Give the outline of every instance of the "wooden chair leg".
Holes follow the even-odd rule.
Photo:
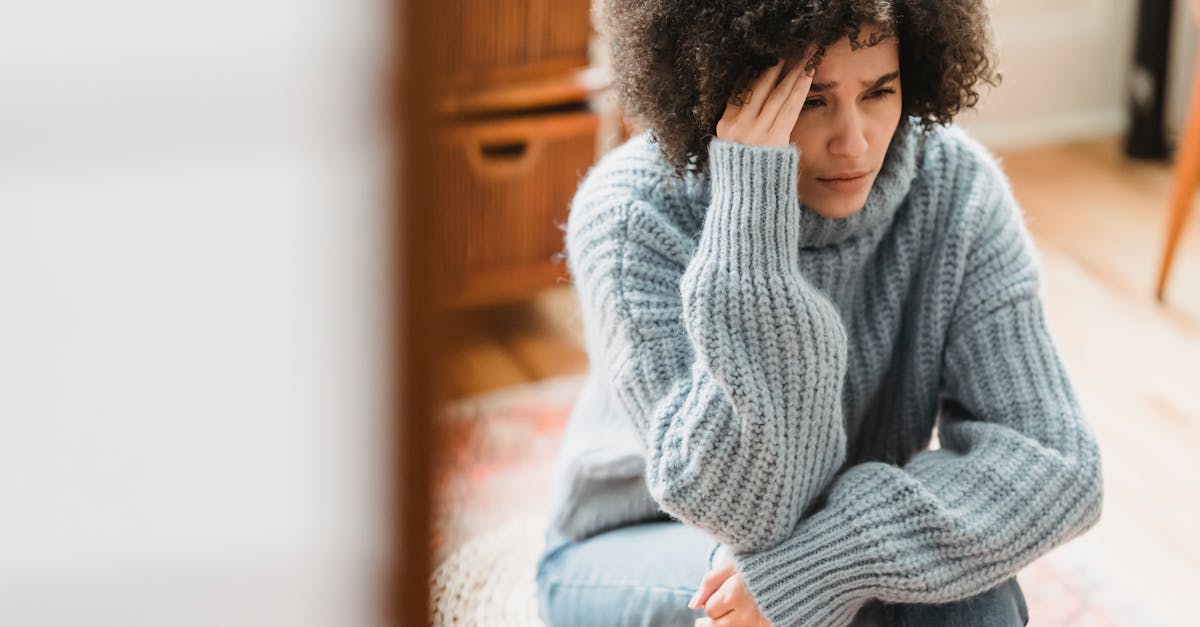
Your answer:
[[[1161,263],[1156,290],[1156,296],[1159,301],[1163,300],[1169,271],[1184,224],[1190,212],[1194,193],[1200,173],[1200,59],[1198,59],[1193,82],[1193,90],[1184,135],[1175,156],[1175,170],[1166,243]]]

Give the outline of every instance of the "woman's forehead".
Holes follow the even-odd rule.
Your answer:
[[[818,62],[817,69],[818,74],[831,71],[844,72],[855,72],[861,69],[865,71],[873,71],[887,65],[895,65],[898,60],[898,47],[896,41],[892,39],[881,41],[872,46],[864,46],[857,49],[852,49],[847,39],[844,38],[832,46],[827,46],[824,53]]]

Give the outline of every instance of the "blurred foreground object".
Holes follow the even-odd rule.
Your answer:
[[[1159,301],[1163,301],[1170,268],[1184,224],[1190,212],[1194,193],[1200,172],[1200,59],[1195,68],[1191,97],[1184,134],[1175,157],[1175,172],[1166,240],[1156,290],[1156,296]],[[1192,19],[1200,29],[1200,0],[1192,0]]]

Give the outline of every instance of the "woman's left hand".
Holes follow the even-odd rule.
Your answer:
[[[713,570],[705,575],[697,592],[689,603],[689,608],[695,609],[703,607],[708,617],[695,620],[695,627],[770,627],[770,622],[761,613],[741,574],[736,572],[731,555],[726,547],[722,546],[718,549]]]

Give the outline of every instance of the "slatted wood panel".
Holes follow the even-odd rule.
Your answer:
[[[550,75],[587,66],[590,31],[590,2],[586,0],[444,0],[436,29],[440,39],[454,44],[445,46],[429,59],[449,88],[455,89],[477,87]]]

